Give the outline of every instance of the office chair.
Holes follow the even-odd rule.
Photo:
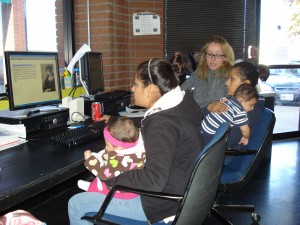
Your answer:
[[[169,222],[168,224],[177,225],[198,225],[203,223],[207,217],[214,201],[219,183],[224,159],[226,146],[229,130],[229,126],[224,122],[219,128],[213,138],[195,160],[195,166],[191,174],[185,193],[182,195],[170,195],[166,193],[160,193],[140,190],[119,186],[114,187],[107,196],[98,213],[88,213],[81,218],[95,224],[102,224],[117,225],[115,224],[145,225],[149,223],[146,221],[139,221],[112,215],[104,214],[107,207],[114,194],[118,190],[132,192],[142,195],[167,199],[180,202],[180,206],[173,222]],[[166,224],[163,220],[153,224]]]
[[[275,123],[276,119],[274,113],[270,110],[266,108],[252,130],[248,145],[245,146],[245,149],[235,150],[226,150],[225,157],[228,156],[233,157],[229,164],[223,167],[220,183],[218,189],[218,194],[224,192],[233,192],[241,189],[246,186],[253,176],[258,167],[268,151],[271,151],[272,143],[272,138],[273,130]],[[213,215],[221,222],[224,224],[233,224],[223,216],[219,210],[225,210],[244,212],[251,212],[253,222],[256,223],[260,220],[260,216],[255,212],[255,205],[232,205],[218,204],[216,201],[212,208],[211,213]]]

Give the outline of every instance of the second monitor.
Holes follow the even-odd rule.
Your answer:
[[[60,80],[58,66],[58,52],[42,52],[20,51],[5,51],[5,59],[7,82],[10,111],[39,107],[42,106],[58,105],[61,101],[61,95]]]
[[[80,60],[79,62],[81,81],[85,90],[87,95],[94,95],[98,93],[102,93],[105,89],[104,80],[103,69],[102,54],[99,52],[87,52]]]

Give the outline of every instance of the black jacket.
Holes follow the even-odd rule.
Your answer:
[[[199,129],[202,119],[200,108],[194,100],[190,93],[186,93],[180,104],[172,108],[149,115],[142,121],[141,128],[145,146],[146,154],[146,163],[144,169],[128,171],[115,178],[106,181],[107,184],[112,187],[117,185],[121,185],[150,191],[163,192],[171,194],[183,194],[187,185],[190,175],[194,165],[194,159],[203,150],[203,141]],[[155,222],[176,214],[179,205],[176,202],[163,200],[156,198],[141,196],[142,203],[144,211],[147,217],[151,222]]]

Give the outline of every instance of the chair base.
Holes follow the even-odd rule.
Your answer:
[[[221,214],[219,210],[229,211],[240,212],[250,212],[251,214],[253,224],[259,224],[260,218],[260,217],[255,211],[255,206],[253,205],[231,205],[217,204],[215,203],[210,211],[211,215],[212,215],[219,221],[223,224],[226,225],[233,225],[233,223],[232,223]]]
[[[232,223],[223,216],[218,210],[213,207],[212,208],[210,211],[210,214],[214,216],[218,221],[225,225],[233,225],[233,223]]]
[[[212,206],[216,209],[224,210],[229,211],[247,212],[250,212],[254,213],[255,210],[255,206],[253,205],[234,205],[218,204],[216,203]]]

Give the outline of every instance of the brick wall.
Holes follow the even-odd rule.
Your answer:
[[[75,45],[77,50],[85,43],[90,42],[91,51],[102,51],[106,91],[117,89],[129,90],[133,83],[135,71],[138,64],[151,58],[163,58],[164,54],[164,40],[163,31],[164,23],[163,12],[164,0],[139,0],[89,0],[89,8],[90,36],[88,36],[88,19],[87,0],[74,0],[74,15]],[[133,13],[139,13],[141,12],[152,12],[160,15],[161,29],[161,35],[151,35],[133,36],[132,17]]]
[[[2,7],[2,12],[0,13],[4,13],[4,16],[2,16],[3,22],[2,20],[3,30],[3,35],[4,39],[3,42],[3,46],[5,50],[17,50],[21,51],[26,49],[26,37],[25,28],[24,5],[24,1],[22,0],[12,0],[10,4],[3,4]]]

